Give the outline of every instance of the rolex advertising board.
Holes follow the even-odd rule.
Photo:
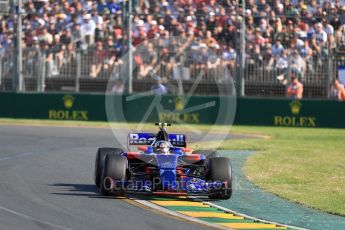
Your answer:
[[[288,127],[322,127],[345,128],[345,103],[332,100],[312,100],[245,98],[237,98],[236,114],[234,124],[243,125],[258,125]],[[148,96],[139,98],[131,98],[131,95],[118,97],[120,101],[115,101],[115,114],[121,114],[122,119],[116,121],[141,122],[153,122],[160,121],[176,123],[201,124],[228,124],[226,117],[229,110],[225,110],[226,106],[222,105],[222,97],[193,96],[189,98],[177,96],[163,96],[157,101],[152,97]],[[4,92],[0,94],[0,118],[17,118],[63,120],[96,121],[107,121],[109,117],[107,115],[105,107],[105,94],[43,93],[18,93]]]
[[[322,127],[345,128],[345,103],[332,100],[306,100],[284,99],[274,99],[240,98],[238,101],[238,106],[236,115],[235,124],[248,125],[262,125],[271,126],[294,127]]]

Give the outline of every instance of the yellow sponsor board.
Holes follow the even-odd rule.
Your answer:
[[[199,116],[199,114],[197,113],[187,113],[185,114],[168,112],[166,113],[159,113],[159,120],[162,121],[167,122],[182,123],[180,122],[189,123],[200,123]]]
[[[290,116],[274,116],[274,125],[277,126],[297,127],[317,127],[316,118],[317,117],[309,116],[299,116],[299,114],[302,108],[302,104],[301,101],[296,100],[289,103],[291,112],[293,114]]]
[[[88,111],[84,110],[74,110],[72,109],[74,104],[75,98],[71,95],[66,95],[62,98],[65,109],[61,110],[58,110],[52,109],[48,111],[48,117],[49,119],[60,120],[82,120],[84,121],[89,120],[88,115]]]
[[[178,98],[175,98],[174,103],[175,111],[173,112],[163,112],[159,113],[159,119],[160,121],[178,123],[200,123],[199,114],[200,113],[183,113],[183,111],[185,107],[185,102],[184,98],[180,97],[176,97]]]

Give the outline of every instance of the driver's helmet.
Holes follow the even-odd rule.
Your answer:
[[[155,150],[156,153],[165,154],[169,154],[170,143],[166,141],[159,141],[157,142],[156,142],[154,146]]]

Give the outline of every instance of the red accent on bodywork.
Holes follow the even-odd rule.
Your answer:
[[[147,146],[140,146],[137,148],[139,151],[143,151],[146,152],[147,150]]]
[[[200,161],[202,159],[200,154],[187,154],[185,155],[187,160],[194,161]]]
[[[185,172],[184,174],[182,168],[181,167],[177,167],[176,170],[176,174],[180,176],[181,177],[186,177],[186,176]]]
[[[141,153],[139,152],[127,152],[127,159],[135,159],[140,157],[141,155]]]
[[[188,148],[182,148],[182,150],[181,148],[182,152],[186,153],[194,151],[192,149]]]

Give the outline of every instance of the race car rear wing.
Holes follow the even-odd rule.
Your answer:
[[[156,134],[152,133],[129,133],[128,138],[128,146],[133,145],[150,145],[155,142]],[[183,134],[168,134],[169,141],[173,146],[178,147],[186,147],[187,143],[186,142],[186,136]]]

